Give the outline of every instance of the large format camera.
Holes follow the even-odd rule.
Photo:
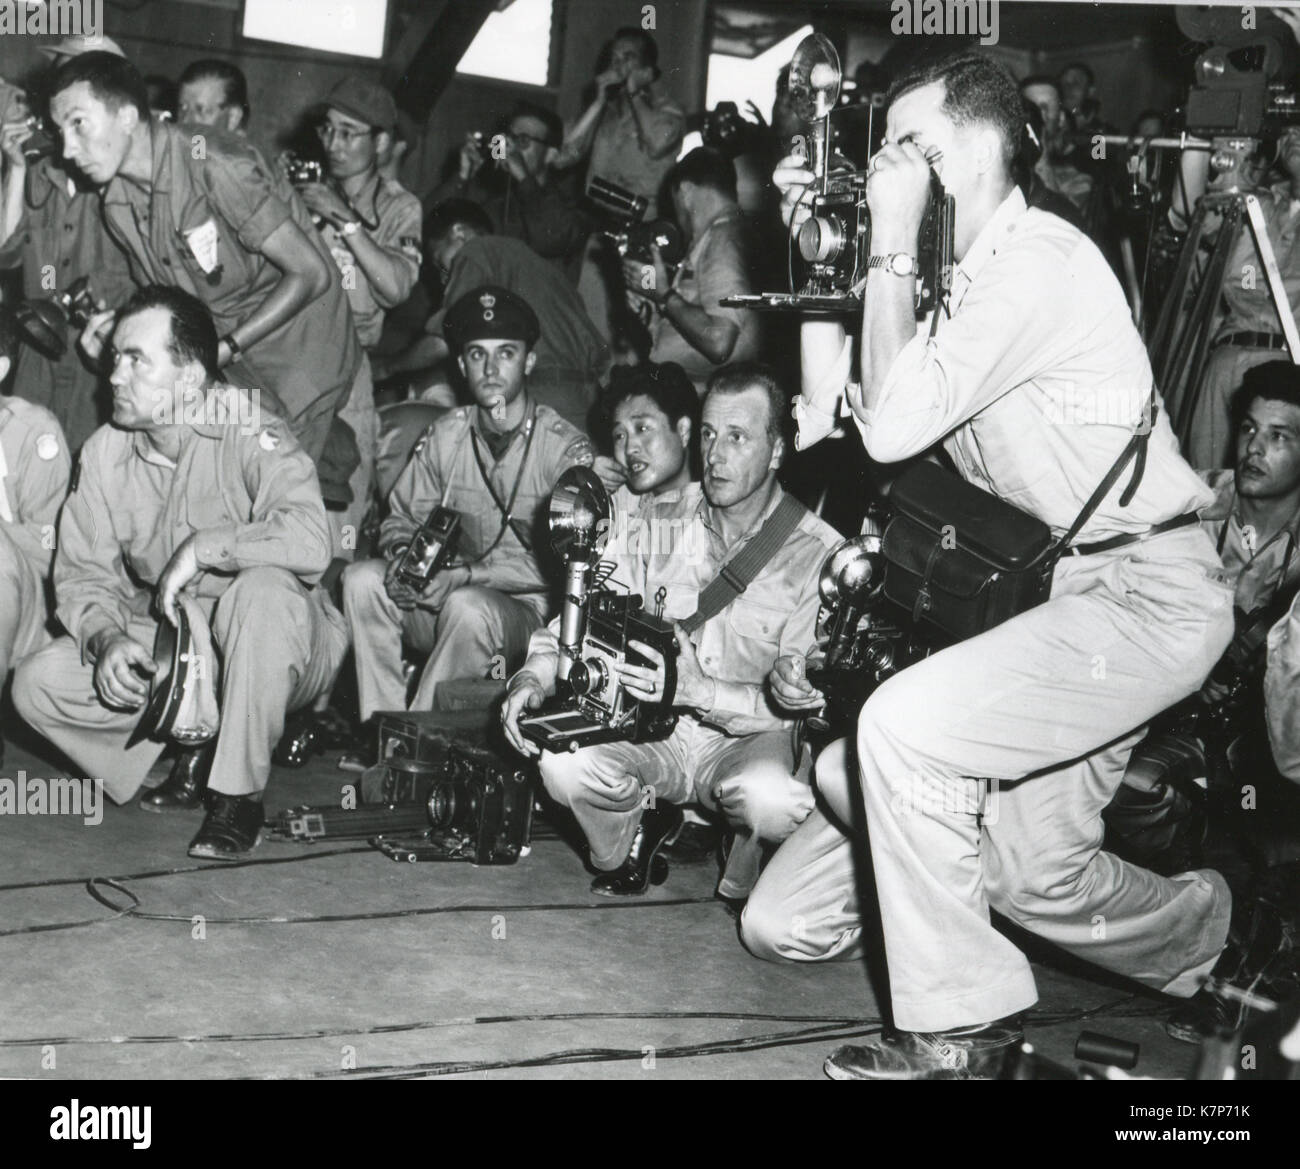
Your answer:
[[[643,597],[603,587],[611,567],[598,562],[616,517],[612,499],[598,478],[586,467],[572,467],[561,476],[551,496],[549,523],[553,549],[565,561],[566,577],[561,613],[557,691],[537,712],[520,716],[519,727],[525,736],[550,751],[568,750],[609,741],[648,741],[668,736],[677,722],[672,704],[675,696],[677,643],[671,624],[643,608]],[[665,694],[660,703],[646,703],[629,694],[619,681],[618,668],[625,663],[649,667],[650,661],[629,645],[633,640],[648,644],[662,655],[666,665]]]
[[[790,248],[790,291],[741,295],[725,298],[723,304],[751,308],[840,314],[860,312],[870,250],[871,225],[866,200],[867,170],[858,170],[832,150],[831,118],[836,109],[842,78],[839,56],[831,41],[821,34],[812,34],[799,44],[790,66],[789,97],[798,116],[809,124],[808,161],[814,178],[800,199],[812,212],[788,244]],[[955,205],[932,169],[929,202],[917,242],[915,309],[921,315],[934,308],[951,280]],[[800,262],[797,266],[793,252],[797,248]]]

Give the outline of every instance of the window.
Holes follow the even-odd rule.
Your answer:
[[[457,72],[530,85],[545,86],[549,83],[554,0],[512,0],[504,10],[491,13],[457,66]]]
[[[244,36],[312,49],[378,59],[383,57],[388,7],[388,0],[245,0],[242,31]]]
[[[758,55],[750,58],[713,52],[709,54],[706,99],[707,108],[711,110],[721,101],[734,101],[743,115],[747,117],[746,102],[752,99],[764,117],[770,121],[778,74],[790,61],[798,44],[815,29],[807,24]]]

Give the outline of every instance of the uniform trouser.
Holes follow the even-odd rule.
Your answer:
[[[1211,350],[1201,379],[1197,402],[1188,433],[1187,458],[1194,468],[1208,470],[1232,466],[1235,462],[1235,436],[1231,414],[1231,399],[1241,384],[1243,375],[1251,368],[1272,360],[1287,360],[1286,353],[1277,351],[1226,345]]]
[[[289,417],[289,408],[281,403],[278,406],[290,430],[314,463],[319,463],[334,416],[340,413],[353,401],[368,395],[373,404],[373,383],[368,357],[363,353],[357,370],[351,382],[333,395],[312,401],[296,415]],[[273,399],[272,406],[279,402]]]
[[[361,525],[370,503],[374,484],[379,427],[378,415],[374,402],[374,390],[369,359],[364,357],[345,404],[338,410],[338,417],[349,425],[355,436],[360,458],[349,479],[353,500],[341,510],[326,509],[331,531],[333,556],[350,562],[354,559],[359,539]]]
[[[556,801],[572,810],[587,840],[593,867],[606,871],[618,868],[626,859],[642,815],[651,798],[677,804],[694,799],[724,816],[736,835],[718,891],[728,898],[745,898],[758,878],[762,845],[783,842],[813,808],[813,797],[805,771],[794,772],[791,735],[786,729],[731,737],[692,718],[683,716],[668,739],[646,743],[610,742],[567,753],[542,753],[539,766],[547,790]]]
[[[280,738],[287,712],[309,705],[336,674],[347,647],[345,622],[320,590],[310,592],[289,571],[261,566],[239,572],[209,616],[214,642],[222,656],[220,687],[221,726],[208,785],[213,791],[233,796],[256,794],[264,790],[270,774],[272,749]],[[24,718],[102,785],[114,802],[123,803],[135,794],[164,745],[147,739],[129,748],[125,745],[143,712],[118,712],[103,705],[95,694],[92,665],[82,663],[79,650],[71,638],[61,638],[23,661],[15,675],[13,702]],[[150,618],[135,618],[127,633],[151,651],[157,626]]]
[[[4,685],[11,667],[51,639],[47,628],[48,610],[44,581],[22,550],[0,523],[0,689]]]
[[[1112,797],[1145,721],[1195,691],[1230,639],[1232,596],[1204,533],[1186,529],[1109,554],[1065,560],[1056,571],[1052,600],[976,638],[934,655],[888,680],[863,706],[856,744],[896,1022],[904,1030],[930,1031],[994,1020],[1028,1008],[1037,998],[1028,960],[990,923],[989,907],[1044,939],[1107,969],[1172,994],[1191,995],[1220,953],[1229,927],[1230,893],[1218,873],[1203,871],[1164,879],[1102,852],[1102,811]],[[825,881],[774,907],[770,897],[749,908],[748,939],[758,953],[827,958],[852,948],[850,894],[831,888],[847,881],[849,846],[812,826],[785,857],[774,858],[772,879],[819,863]],[[804,938],[792,946],[795,919]],[[982,799],[983,780],[998,781]]]
[[[390,599],[384,587],[385,561],[369,560],[350,564],[343,576],[344,605],[356,660],[360,710],[363,721],[376,712],[408,709],[401,651],[403,637],[414,649],[431,651],[409,710],[433,710],[438,684],[465,678],[507,677],[523,663],[531,633],[543,624],[534,607],[493,589],[471,586],[452,590],[440,612],[419,607],[405,612]]]

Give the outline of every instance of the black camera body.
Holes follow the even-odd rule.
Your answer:
[[[672,706],[676,688],[676,661],[678,647],[672,624],[644,609],[641,596],[597,588],[585,597],[585,627],[576,659],[569,664],[567,677],[558,679],[556,695],[546,701],[538,712],[522,716],[518,722],[523,734],[549,751],[575,751],[583,746],[612,741],[648,742],[668,737],[678,721]],[[633,639],[655,648],[664,658],[666,670],[664,699],[656,703],[643,702],[627,692],[618,678],[618,666],[624,663],[650,667],[650,661],[629,645]]]
[[[666,264],[672,265],[680,262],[685,252],[681,231],[670,221],[659,219],[648,222],[633,224],[620,232],[603,233],[616,247],[620,255],[648,264],[653,262],[652,248],[657,245]]]
[[[29,164],[45,158],[57,157],[61,151],[57,135],[51,131],[44,119],[38,115],[31,115],[25,121],[26,127],[31,130],[31,135],[22,143],[22,152]]]
[[[452,509],[436,505],[431,511],[401,555],[396,573],[400,582],[419,593],[423,593],[434,578],[452,560],[458,544],[460,531],[460,515]]]
[[[305,159],[294,153],[290,152],[285,156],[284,161],[285,172],[290,183],[295,187],[299,187],[314,183],[319,183],[323,181],[323,165],[319,160]]]
[[[76,278],[65,292],[49,298],[32,299],[21,303],[15,308],[14,317],[22,338],[43,354],[53,360],[61,360],[67,350],[68,343],[67,334],[70,329],[82,330],[94,313],[98,311],[88,277]]]

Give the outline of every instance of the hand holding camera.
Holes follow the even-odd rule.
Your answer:
[[[926,211],[931,191],[931,166],[925,155],[913,142],[885,145],[873,157],[868,170],[866,197],[872,225],[872,250],[877,253],[914,250]]]
[[[309,210],[315,215],[338,227],[356,219],[355,212],[349,207],[333,188],[322,182],[308,182],[298,187],[298,191]]]
[[[650,249],[650,262],[637,257],[625,256],[623,260],[623,268],[625,283],[629,291],[661,307],[671,291],[671,282],[663,255],[657,243],[652,243]]]
[[[92,363],[98,362],[116,319],[116,311],[104,308],[101,301],[100,309],[85,319],[79,338],[79,344],[83,352]]]
[[[34,133],[29,119],[21,121],[5,122],[0,129],[0,150],[11,166],[19,171],[25,169],[28,162],[23,146]]]
[[[458,176],[462,182],[467,183],[472,180],[485,163],[484,148],[484,134],[480,133],[468,133],[459,153]]]
[[[809,166],[809,161],[805,152],[797,151],[779,160],[773,174],[773,183],[781,193],[781,214],[783,220],[793,233],[812,215],[811,200],[805,197],[813,188],[816,178]]]
[[[703,672],[694,646],[684,628],[674,621],[673,628],[679,650],[676,664],[677,678],[673,706],[706,709],[712,706],[715,693],[714,682]],[[626,690],[639,700],[652,703],[663,702],[667,691],[667,674],[665,658],[659,651],[642,641],[632,639],[627,643],[653,665],[646,667],[624,661],[618,665],[619,678]]]
[[[769,682],[773,695],[782,707],[795,711],[820,709],[827,699],[824,694],[812,686],[807,677],[808,659],[801,655],[783,655],[775,663],[769,675]]]
[[[518,724],[519,717],[526,712],[538,710],[548,695],[536,678],[527,673],[517,674],[511,682],[502,706],[501,719],[505,736],[514,749],[522,754],[532,756],[540,755],[541,749],[539,744],[524,736]]]

